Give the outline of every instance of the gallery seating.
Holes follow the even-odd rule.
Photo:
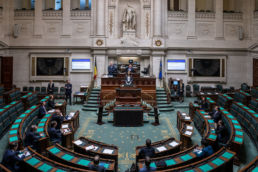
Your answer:
[[[258,156],[256,156],[253,161],[252,161],[246,166],[239,171],[240,172],[256,172],[258,169]]]
[[[0,107],[1,109],[4,105],[4,101],[3,96],[0,96]]]
[[[222,107],[224,107],[224,108],[229,110],[231,105],[233,101],[233,98],[231,97],[227,94],[221,94],[218,96],[217,103],[218,105]]]
[[[253,110],[258,113],[258,99],[252,99],[250,102],[250,104],[248,106]]]
[[[4,85],[0,84],[0,96],[3,96],[4,90]]]
[[[21,96],[21,93],[19,89],[18,88],[10,90],[6,92],[5,91],[3,95],[5,104],[8,104],[13,101],[20,100]]]
[[[235,91],[234,100],[234,101],[244,103],[242,104],[249,105],[249,103],[251,99],[251,95],[250,94],[245,92],[241,90],[236,92]]]
[[[58,144],[57,144],[47,148],[47,152],[49,156],[49,158],[58,162],[64,164],[74,167],[82,169],[89,169],[89,165],[92,164],[93,164],[94,156],[89,156],[74,152]],[[116,171],[115,166],[115,161],[113,160],[104,159],[100,159],[100,164],[104,166],[106,170],[107,171],[111,172],[112,171]]]
[[[155,154],[154,156],[155,158],[163,156],[170,155],[174,153],[176,153],[180,151],[180,149],[182,142],[179,141],[174,138],[171,138],[163,140],[155,142],[154,141],[151,145],[155,150]],[[141,145],[143,146],[137,146],[136,149],[136,161],[137,163],[139,159],[143,159],[146,157],[140,157],[139,153],[142,148],[146,147],[146,145]]]
[[[248,107],[241,103],[237,102],[232,104],[230,111],[231,114],[234,115],[241,124],[245,130],[247,134],[249,134],[250,137],[254,143],[257,149],[258,149],[258,114],[254,111]]]
[[[200,86],[197,84],[193,84],[193,95],[196,96],[200,91]]]
[[[251,92],[250,93],[253,98],[258,98],[258,87],[251,87]]]
[[[21,97],[21,99],[24,105],[25,109],[27,109],[33,105],[38,104],[38,94],[35,92],[30,92],[25,95]]]

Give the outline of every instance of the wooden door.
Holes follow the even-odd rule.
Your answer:
[[[9,90],[12,89],[13,81],[13,57],[1,57],[1,83],[4,84],[5,89]]]
[[[258,59],[253,59],[253,86],[256,86],[257,88],[258,84]]]

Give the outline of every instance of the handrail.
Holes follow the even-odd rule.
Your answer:
[[[167,100],[169,105],[171,102],[171,92],[169,88],[165,78],[163,78],[163,84],[165,91],[167,95]]]
[[[87,102],[90,96],[90,94],[92,90],[94,87],[95,80],[93,79],[92,79],[89,87],[87,96],[86,97],[86,102]]]

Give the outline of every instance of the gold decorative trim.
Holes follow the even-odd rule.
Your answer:
[[[103,45],[103,40],[99,39],[96,41],[96,45],[101,46]]]
[[[161,46],[162,45],[162,41],[160,40],[156,40],[155,43],[156,46]]]

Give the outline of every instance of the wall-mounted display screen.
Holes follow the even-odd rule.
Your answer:
[[[194,76],[204,76],[215,77],[219,77],[220,75],[220,59],[194,59],[194,66],[193,64],[194,70]]]
[[[64,58],[44,58],[38,57],[36,62],[37,66],[37,76],[60,76],[64,75]]]
[[[90,70],[91,68],[91,60],[89,59],[72,59],[72,70]]]
[[[167,60],[167,70],[180,71],[184,71],[186,68],[186,60],[176,59],[174,60]]]

